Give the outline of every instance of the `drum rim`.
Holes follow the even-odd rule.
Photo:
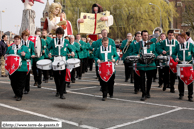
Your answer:
[[[63,64],[59,64],[61,66],[65,65],[65,61],[61,61],[63,60],[59,61],[56,61],[52,62],[53,67],[54,66],[57,66],[58,64],[53,64],[56,62],[63,62]]]
[[[35,64],[42,66],[50,65],[52,62],[52,61],[48,59],[45,59],[37,61],[37,63]],[[38,64],[39,62],[44,61],[46,60],[46,61],[50,61],[46,64]]]

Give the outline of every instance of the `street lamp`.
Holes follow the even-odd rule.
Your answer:
[[[1,16],[1,38],[2,36],[2,29],[3,31],[2,26],[2,13],[6,12],[3,10],[1,12],[0,10]]]
[[[159,6],[152,3],[149,3],[149,5],[153,5],[158,7],[160,11],[160,26],[162,29],[162,21],[161,14],[161,10]]]

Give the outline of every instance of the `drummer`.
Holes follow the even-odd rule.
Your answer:
[[[105,36],[102,40],[102,46],[99,47],[96,51],[95,58],[94,56],[95,61],[99,64],[102,61],[106,61],[111,60],[109,61],[115,62],[117,61],[119,57],[116,51],[116,48],[111,46],[112,45],[108,45],[109,43],[109,39],[106,37]],[[101,77],[99,78],[102,91],[103,95],[102,101],[106,101],[107,97],[107,93],[109,93],[111,99],[113,96],[114,86],[115,72],[115,70],[113,74],[111,77],[108,82],[106,82],[101,79]],[[103,51],[107,51],[107,55],[106,53],[105,55],[106,52]],[[109,49],[110,47],[111,49],[111,50]]]
[[[20,56],[21,60],[22,60],[22,64],[19,69],[18,69],[11,75],[10,76],[11,84],[13,91],[15,95],[14,98],[16,98],[16,101],[21,101],[22,99],[23,94],[23,90],[25,86],[26,78],[27,77],[26,74],[28,70],[27,65],[27,61],[25,60],[30,59],[30,53],[28,49],[29,48],[23,45],[19,43],[21,43],[21,37],[18,35],[17,34],[14,38],[14,44],[7,49],[5,57],[10,54],[14,54]]]
[[[180,63],[180,61],[184,61],[191,64],[193,63],[192,61],[192,57],[194,57],[194,47],[192,43],[188,43],[186,40],[186,34],[184,33],[182,33],[178,35],[178,40],[180,44],[177,44],[174,51],[173,50],[172,57],[175,61]],[[179,99],[182,99],[184,95],[184,83],[180,78],[179,76],[178,78],[179,82],[178,85],[179,95]],[[193,94],[193,81],[192,83],[188,85],[188,101],[193,102],[192,96]],[[178,58],[177,56],[178,54]]]
[[[37,62],[38,61],[44,59],[44,55],[47,47],[46,48],[46,43],[44,39],[41,39],[41,43],[40,41],[41,45],[41,49],[39,50],[38,49],[34,51],[40,51],[41,51],[42,55],[39,57],[37,57],[33,58],[32,68],[34,77],[34,82],[35,80],[34,86],[38,86],[36,87],[41,88],[42,78],[42,70],[37,68],[36,64]],[[41,35],[41,31],[40,30],[36,30],[35,34],[36,36],[40,36]]]
[[[49,53],[48,57],[51,58],[52,58],[52,54],[54,56],[65,56],[67,61],[68,57],[67,52],[67,48],[71,53],[72,58],[73,57],[75,56],[74,51],[70,45],[69,46],[69,41],[63,38],[64,32],[63,28],[61,27],[60,27],[56,29],[56,32],[57,38],[51,40],[50,44],[49,44],[48,48],[49,52],[51,49],[52,53],[53,54]],[[59,71],[53,71],[55,84],[56,86],[56,95],[54,96],[58,97],[60,95],[61,100],[62,99],[66,99],[65,98],[63,95],[66,86],[65,81],[66,70],[63,70]]]
[[[139,70],[140,74],[140,83],[141,87],[142,95],[141,101],[145,101],[147,97],[148,98],[152,97],[150,95],[150,91],[152,82],[152,78],[154,73],[155,68],[156,70],[156,65],[154,61],[148,65],[152,67],[146,67],[147,65],[142,62],[138,62],[137,65],[137,70]],[[139,54],[141,53],[143,55],[147,53],[153,53],[157,58],[157,55],[155,51],[155,44],[147,45],[145,44],[149,42],[148,37],[148,32],[147,30],[143,30],[141,33],[142,37],[142,41],[141,41],[138,43],[136,43],[133,53],[133,55]],[[147,82],[145,80],[145,73],[147,77]],[[147,83],[147,89],[146,90],[145,83]]]
[[[27,46],[30,53],[31,57],[30,59],[35,58],[34,45],[34,43],[32,41],[28,40],[29,36],[29,32],[26,30],[25,29],[22,33],[22,45],[23,45]],[[28,94],[28,93],[30,90],[30,72],[29,70],[26,78],[26,81],[24,90],[24,94]],[[32,66],[32,60],[30,60],[31,64]]]
[[[168,38],[162,41],[162,42],[158,48],[158,54],[166,55],[166,56],[170,57],[174,51],[175,47],[178,43],[177,41],[173,39],[174,37],[174,30],[169,30],[167,33]],[[165,91],[168,86],[169,88],[169,82],[170,84],[170,91],[171,93],[175,93],[174,87],[176,74],[174,73],[170,70],[170,73],[169,71],[169,67],[167,63],[166,67],[163,68],[164,74],[164,82],[163,91]],[[169,81],[169,77],[170,75],[170,79]]]
[[[73,57],[71,55],[71,53],[68,53],[68,58],[71,59],[69,58],[78,58],[78,53],[80,50],[79,44],[76,42],[75,43],[75,39],[74,35],[70,35],[69,38],[69,39],[71,46],[75,53],[75,56]],[[75,69],[72,69],[71,74],[71,79],[72,83],[75,83]],[[71,82],[67,83],[67,87],[70,88],[70,83]]]
[[[48,47],[48,46],[50,43],[52,39],[52,37],[51,39],[48,35],[47,37],[47,30],[43,29],[41,38],[44,40],[45,40],[46,44],[46,47]],[[52,70],[44,70],[43,73],[44,76],[43,81],[45,81],[45,83],[48,83],[48,77],[50,74],[50,80],[54,79],[53,78],[53,74]],[[49,52],[47,48],[46,50],[44,55],[44,59],[49,59],[48,56]]]

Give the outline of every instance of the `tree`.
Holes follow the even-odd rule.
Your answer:
[[[174,17],[177,17],[178,15],[176,12],[174,4],[173,2],[168,3],[163,0],[63,0],[63,3],[65,3],[65,12],[67,16],[67,19],[72,22],[73,30],[74,30],[74,34],[77,34],[77,20],[79,17],[81,12],[86,12],[91,13],[92,9],[91,9],[93,4],[96,3],[100,4],[103,8],[105,10],[106,10],[110,11],[114,18],[114,25],[110,27],[110,31],[109,36],[110,37],[114,39],[119,38],[124,39],[129,32],[133,34],[138,31],[144,30],[145,29],[149,31],[150,34],[154,29],[155,28],[160,26],[160,11],[158,7],[157,6],[159,6],[161,10],[162,14],[162,22],[164,32],[168,31],[169,27],[169,21],[172,21],[172,12]],[[150,2],[154,4],[154,5],[149,5]]]

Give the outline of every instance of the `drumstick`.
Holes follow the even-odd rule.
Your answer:
[[[187,64],[188,64],[194,60],[190,60]]]

